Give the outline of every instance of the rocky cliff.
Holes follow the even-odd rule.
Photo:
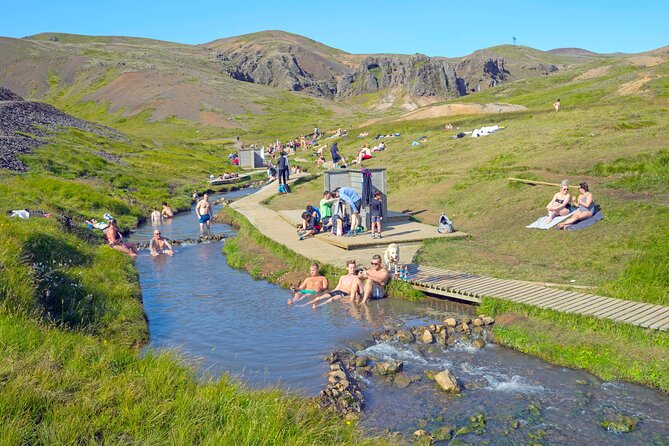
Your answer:
[[[113,129],[76,118],[61,111],[50,105],[39,102],[25,101],[20,97],[7,88],[0,87],[0,168],[18,171],[28,171],[27,165],[18,159],[18,155],[30,153],[33,149],[47,142],[46,137],[70,127],[118,140],[128,140],[123,134]]]

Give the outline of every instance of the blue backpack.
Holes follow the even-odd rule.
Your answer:
[[[279,194],[286,194],[291,192],[290,189],[290,187],[286,184],[280,184],[278,190]]]

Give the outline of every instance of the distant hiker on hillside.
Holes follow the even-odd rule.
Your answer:
[[[557,113],[560,109],[561,103],[559,97],[553,105],[554,108]]]

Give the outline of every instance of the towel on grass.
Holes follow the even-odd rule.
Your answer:
[[[564,216],[560,216],[553,219],[550,223],[546,223],[546,215],[541,217],[534,222],[527,226],[525,228],[545,229],[549,229],[555,226],[559,223],[566,219],[574,213],[572,212]]]
[[[604,218],[604,216],[599,210],[597,212],[587,219],[581,220],[567,227],[566,229],[571,230],[576,230],[585,228],[593,225]]]

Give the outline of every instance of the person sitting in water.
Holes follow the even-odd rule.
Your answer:
[[[578,206],[578,208],[573,214],[573,215],[563,222],[557,225],[559,229],[565,229],[578,221],[586,219],[592,216],[595,211],[595,204],[593,195],[589,191],[589,187],[587,182],[581,182],[579,185],[579,193],[578,199],[574,199],[574,206]]]
[[[302,213],[302,224],[297,231],[300,241],[319,233],[321,228],[320,224],[314,215],[310,214],[310,213],[306,211]]]
[[[560,191],[554,194],[551,200],[546,207],[548,212],[545,222],[550,223],[555,217],[566,215],[570,213],[570,205],[571,197],[569,191],[569,187],[568,180],[563,180],[560,185]]]
[[[125,253],[129,255],[133,258],[137,256],[137,248],[135,244],[128,242],[124,242],[121,234],[118,229],[116,219],[110,219],[109,226],[105,232],[105,236],[107,240],[109,246],[115,249]]]
[[[152,210],[150,217],[153,225],[157,225],[161,223],[162,221],[162,212],[158,211],[156,207],[155,206]]]
[[[292,299],[288,299],[287,304],[293,304],[307,297],[315,296],[315,294],[327,290],[328,286],[328,282],[327,278],[319,274],[319,265],[316,263],[312,263],[310,267],[310,273],[309,277],[305,278],[299,287],[290,287],[294,294]]]
[[[371,150],[366,146],[368,145],[363,145],[363,146],[360,150],[356,159],[352,161],[352,164],[360,164],[363,160],[367,160],[372,158],[372,154]]]
[[[149,244],[149,248],[151,255],[155,257],[164,254],[169,256],[173,256],[173,249],[170,243],[165,239],[161,236],[161,232],[157,229],[153,231],[153,236]]]
[[[356,262],[355,260],[348,260],[346,263],[348,272],[345,276],[341,276],[336,287],[332,291],[315,298],[311,303],[313,308],[324,305],[342,298],[350,298],[352,302],[356,301],[358,297],[362,295],[363,289],[362,282],[358,274]]]
[[[365,304],[369,300],[380,299],[385,297],[385,286],[390,276],[388,270],[382,266],[382,259],[380,255],[376,254],[372,258],[371,262],[372,268],[362,272],[362,276],[365,280],[364,284],[361,304]]]
[[[173,218],[174,214],[172,209],[168,204],[167,202],[162,202],[162,206],[163,208],[161,212],[163,218],[168,219]]]

